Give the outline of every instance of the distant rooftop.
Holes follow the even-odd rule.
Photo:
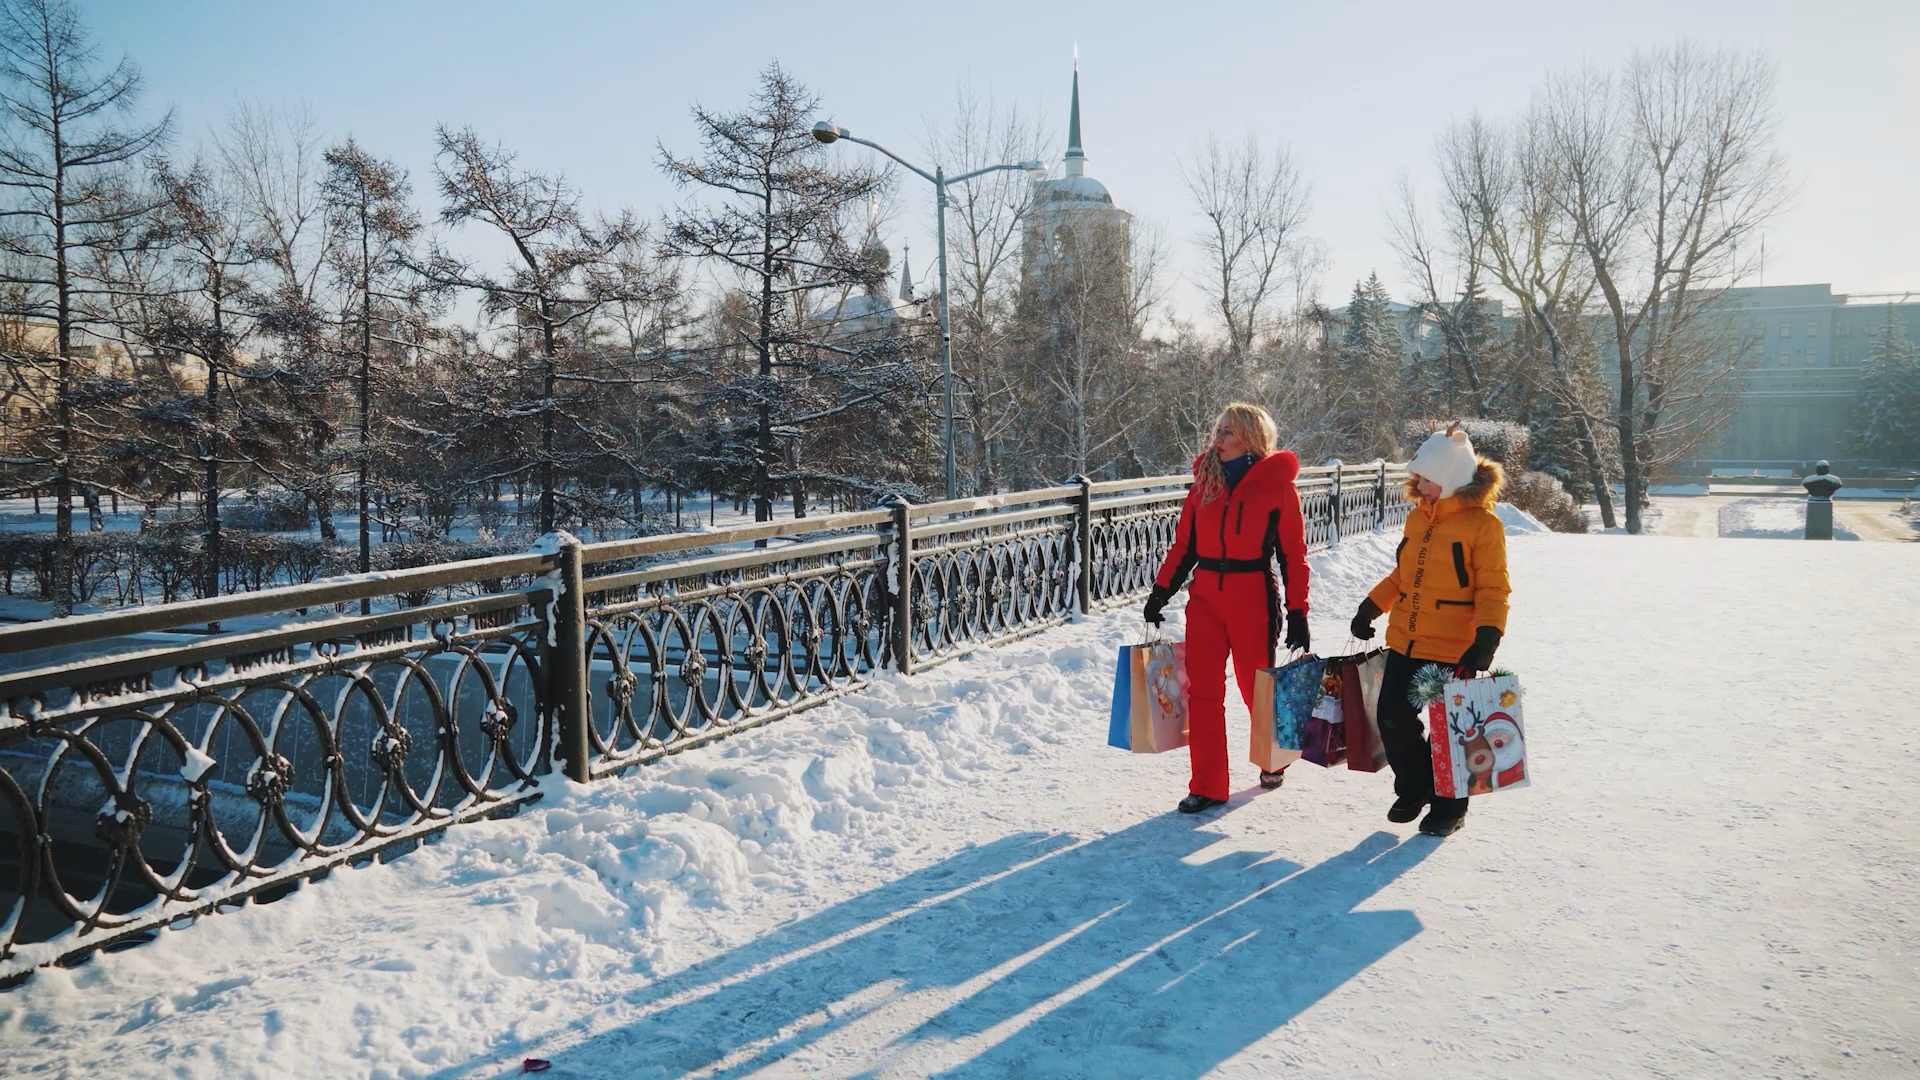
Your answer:
[[[1734,307],[1759,308],[1816,306],[1860,306],[1920,303],[1920,291],[1841,294],[1834,292],[1830,283],[1771,286],[1747,286],[1727,290],[1726,301]]]

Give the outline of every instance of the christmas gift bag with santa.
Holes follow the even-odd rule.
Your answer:
[[[1436,797],[1459,798],[1525,787],[1529,781],[1525,752],[1521,688],[1515,675],[1498,671],[1486,677],[1461,679],[1441,665],[1431,665],[1416,676],[1412,694],[1426,704]]]

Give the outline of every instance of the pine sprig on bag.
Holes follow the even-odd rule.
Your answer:
[[[1410,682],[1408,700],[1415,708],[1424,710],[1427,706],[1443,698],[1446,685],[1453,677],[1452,669],[1440,664],[1429,664],[1417,670]]]

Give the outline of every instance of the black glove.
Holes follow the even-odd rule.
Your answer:
[[[1304,611],[1294,609],[1287,611],[1286,620],[1285,646],[1291,650],[1310,651],[1310,633],[1307,615]]]
[[[1381,609],[1369,597],[1363,599],[1356,615],[1351,624],[1351,632],[1354,637],[1362,641],[1371,640],[1374,636],[1373,622],[1382,614]]]
[[[1491,626],[1481,626],[1477,628],[1474,642],[1462,656],[1457,666],[1457,672],[1474,674],[1491,669],[1494,656],[1502,637],[1502,630]]]
[[[1143,620],[1148,623],[1158,625],[1164,622],[1163,610],[1166,605],[1173,595],[1171,590],[1166,589],[1156,584],[1152,589],[1143,609]]]

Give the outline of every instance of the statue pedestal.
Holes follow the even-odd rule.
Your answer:
[[[1817,464],[1815,473],[1805,478],[1802,483],[1808,494],[1805,523],[1804,538],[1811,540],[1833,540],[1833,494],[1843,486],[1842,480],[1830,474],[1828,462],[1822,461]]]
[[[1833,502],[1829,499],[1816,500],[1809,497],[1806,507],[1806,513],[1804,539],[1813,540],[1833,540]]]

